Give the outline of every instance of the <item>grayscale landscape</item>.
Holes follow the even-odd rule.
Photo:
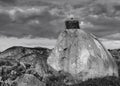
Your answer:
[[[0,86],[120,86],[120,0],[0,0]],[[80,28],[77,28],[79,30],[72,30],[76,28],[74,28],[68,24],[68,29],[65,22],[71,20],[67,18],[69,14],[73,14],[79,23]],[[89,60],[83,59],[88,58]],[[79,58],[84,57],[81,59]]]

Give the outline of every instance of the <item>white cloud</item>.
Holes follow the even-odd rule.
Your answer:
[[[22,38],[10,37],[1,36],[0,39],[0,51],[2,51],[10,47],[15,46],[19,46],[32,47],[42,47],[53,48],[56,42],[56,40],[54,39],[40,38],[34,38],[26,37]]]
[[[105,48],[110,49],[119,49],[120,47],[120,40],[112,40],[104,39],[100,39],[103,44],[105,47]]]
[[[116,33],[114,34],[108,35],[102,38],[102,40],[101,40],[104,45],[107,49],[119,49],[120,47],[120,33]]]
[[[48,6],[33,6],[29,7],[25,6],[27,7],[23,6],[25,7],[8,7],[10,8],[6,7],[1,7],[0,9],[0,13],[5,13],[9,15],[11,19],[16,20],[14,19],[20,15],[27,16],[34,15],[38,14],[39,15],[48,9]]]

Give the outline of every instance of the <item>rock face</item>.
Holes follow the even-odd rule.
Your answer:
[[[43,79],[46,75],[47,74],[49,74],[49,66],[45,63],[47,63],[47,58],[51,50],[46,48],[34,48],[18,47],[12,47],[0,53],[0,78],[1,78],[0,82],[0,86],[8,85],[11,86],[43,86],[46,84],[42,81]]]
[[[116,63],[111,55],[104,47],[98,39],[94,36],[83,31],[84,30],[76,29],[66,29],[65,31],[61,33],[58,39],[57,43],[55,47],[50,55],[47,60],[47,63],[56,70],[59,71],[63,71],[71,74],[74,79],[81,80],[83,81],[88,79],[91,78],[99,77],[112,76],[118,76],[118,69]]]

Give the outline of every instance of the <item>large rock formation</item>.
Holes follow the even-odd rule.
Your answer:
[[[119,80],[119,78],[112,77],[98,78],[89,80],[84,82],[80,82],[75,85],[70,85],[70,82],[72,82],[73,82],[72,80],[70,81],[70,78],[71,78],[69,73],[60,72],[58,73],[53,73],[55,72],[50,70],[52,70],[52,68],[48,66],[46,61],[51,51],[50,49],[44,48],[36,48],[18,47],[12,47],[8,49],[2,52],[1,51],[0,58],[0,78],[1,78],[0,82],[0,86],[4,85],[13,86],[68,86],[68,85],[67,85],[69,81],[69,85],[70,86],[89,86],[87,85],[98,86],[110,86],[108,85],[114,86],[118,86],[120,85]],[[117,54],[110,52],[114,55],[116,55]],[[115,50],[111,50],[109,51],[113,51]],[[31,58],[32,60],[32,61],[30,60]],[[37,64],[36,66],[34,65]],[[100,82],[102,81],[103,83]],[[41,59],[38,59],[39,58]],[[39,61],[36,61],[37,60]],[[34,63],[35,62],[37,63]]]
[[[110,53],[108,52],[97,38],[91,34],[89,34],[82,30],[75,27],[80,27],[76,26],[78,22],[76,21],[68,21],[68,25],[66,30],[65,31],[61,33],[59,37],[56,45],[51,54],[48,58],[47,63],[56,70],[59,71],[63,71],[72,75],[73,78],[77,80],[82,80],[82,81],[86,80],[90,78],[102,77],[109,76],[118,76],[118,69],[116,63]]]

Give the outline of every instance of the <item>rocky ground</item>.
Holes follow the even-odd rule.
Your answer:
[[[52,50],[45,48],[36,48],[18,47],[12,47],[0,53],[0,86],[120,86],[120,78],[118,77],[108,77],[93,79],[88,80],[84,82],[80,82],[76,84],[71,84],[71,82],[74,83],[76,82],[71,80],[70,74],[66,73],[65,73],[61,71],[59,73],[54,70],[48,65],[47,64],[47,58]],[[113,56],[116,60],[117,63],[119,67],[120,68],[120,50],[118,49],[114,50],[109,50]],[[119,75],[120,73],[120,69],[119,70]]]

